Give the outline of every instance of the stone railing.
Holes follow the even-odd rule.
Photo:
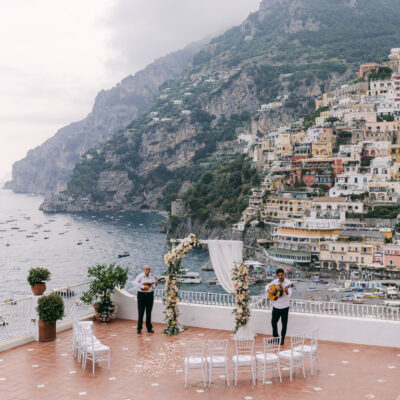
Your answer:
[[[18,300],[0,303],[0,343],[23,336],[34,334],[35,322],[37,318],[35,308],[36,304],[34,296]],[[55,289],[47,289],[46,294],[57,292],[63,297],[64,303],[64,318],[58,324],[70,321],[74,316],[78,318],[94,313],[91,305],[84,304],[79,300],[84,291],[88,289],[89,282]]]

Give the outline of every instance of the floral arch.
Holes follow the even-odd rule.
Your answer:
[[[175,335],[181,332],[183,329],[178,321],[179,312],[178,307],[179,297],[178,293],[179,289],[179,285],[178,276],[181,272],[181,261],[185,256],[197,243],[196,236],[191,233],[188,237],[184,238],[180,244],[169,251],[164,257],[164,261],[168,268],[165,283],[165,292],[164,303],[166,307],[165,311],[167,326],[163,333],[170,335]]]

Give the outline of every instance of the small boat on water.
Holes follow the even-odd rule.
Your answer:
[[[47,237],[44,237],[45,240],[49,239],[49,237],[45,236]]]
[[[42,232],[51,232],[51,230],[45,230]]]
[[[216,278],[214,278],[212,279],[208,282],[210,285],[216,285],[218,283],[218,279]]]
[[[84,243],[82,241],[78,241],[77,244],[78,245],[82,245]]]
[[[307,291],[311,292],[319,290],[317,287],[311,287],[307,288]]]
[[[130,256],[130,253],[127,251],[122,252],[124,253],[118,254],[118,258],[122,258]]]
[[[28,238],[31,238],[35,236],[32,234],[30,234],[25,236]]]
[[[199,284],[203,281],[202,280],[198,272],[192,272],[188,271],[183,274],[178,276],[178,280],[180,283],[193,284]]]

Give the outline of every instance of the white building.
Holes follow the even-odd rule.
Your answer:
[[[337,176],[335,182],[335,186],[329,190],[329,196],[333,197],[348,196],[352,194],[361,194],[368,191],[368,184],[372,178],[371,174],[349,173],[342,173]]]
[[[386,181],[390,180],[390,175],[391,157],[376,157],[378,158],[374,158],[371,162],[371,170],[372,176],[374,181]]]

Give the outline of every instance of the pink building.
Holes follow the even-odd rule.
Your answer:
[[[386,268],[391,269],[395,269],[400,268],[400,245],[389,244],[383,246],[383,264]]]

